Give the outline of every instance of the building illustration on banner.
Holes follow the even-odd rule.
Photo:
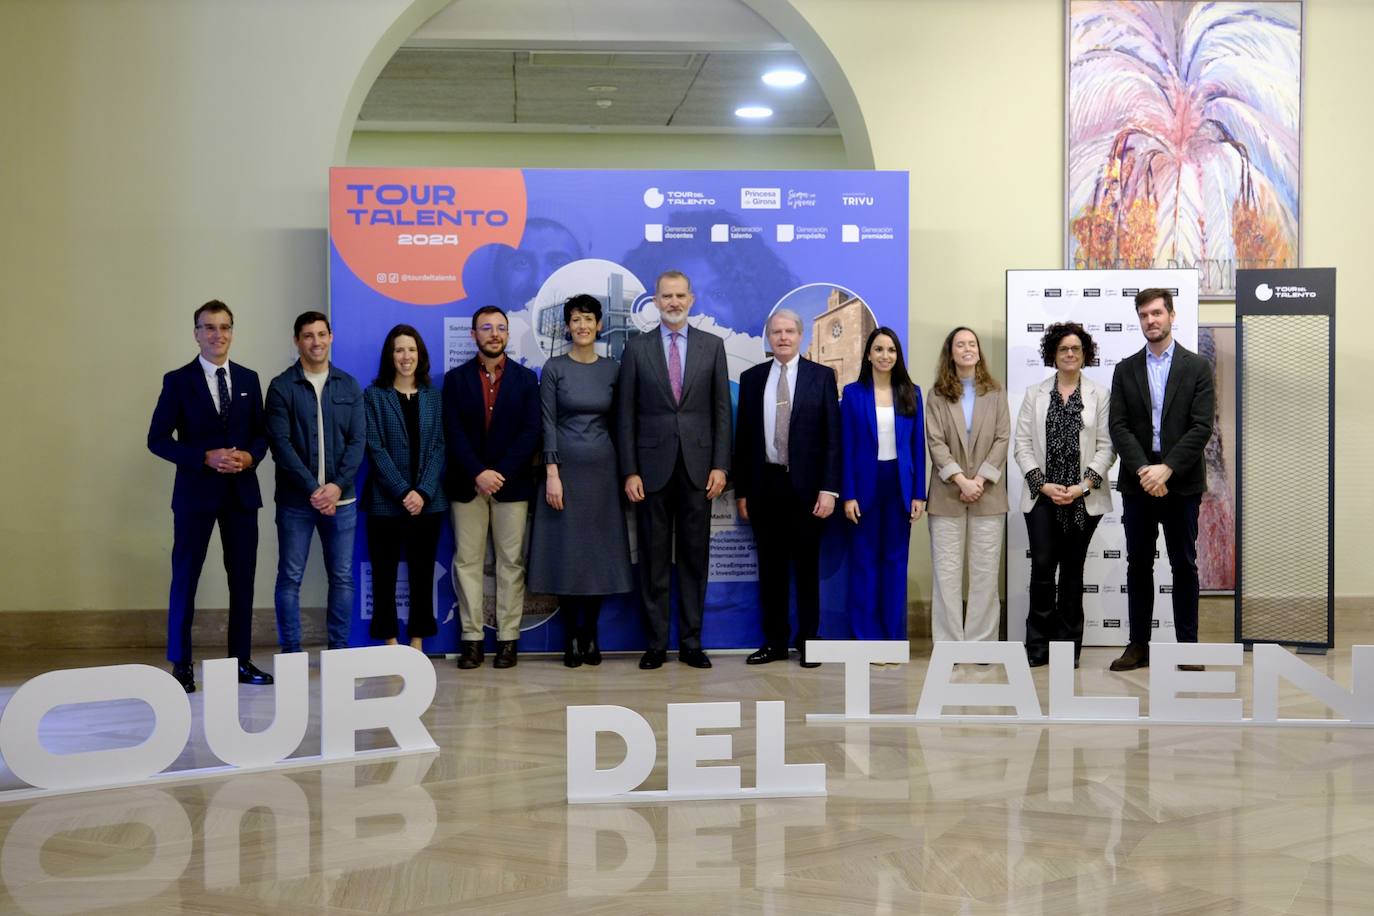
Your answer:
[[[811,343],[805,354],[808,359],[830,367],[835,371],[840,389],[858,379],[864,353],[864,348],[869,335],[878,325],[871,310],[863,300],[847,290],[836,287],[831,289],[826,301],[827,310],[812,319]]]

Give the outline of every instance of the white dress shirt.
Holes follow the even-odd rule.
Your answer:
[[[232,375],[227,358],[223,367],[217,366],[205,359],[203,355],[197,357],[205,374],[206,381],[211,395],[212,401],[215,405],[217,412],[222,408],[219,402],[219,394],[217,372],[219,368],[224,368],[226,381],[231,398],[233,393],[233,386]]]

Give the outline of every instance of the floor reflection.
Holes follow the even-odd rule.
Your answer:
[[[0,875],[12,902],[26,913],[63,914],[130,906],[157,898],[174,887],[182,896],[204,890],[236,888],[266,880],[283,881],[304,878],[317,871],[384,867],[408,861],[432,842],[439,821],[434,800],[423,782],[437,754],[355,765],[334,764],[301,773],[249,774],[209,782],[194,788],[110,790],[57,797],[29,805],[5,829],[0,845]]]

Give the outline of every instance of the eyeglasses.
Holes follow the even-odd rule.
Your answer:
[[[504,334],[508,332],[508,326],[504,324],[497,325],[486,323],[477,327],[478,331],[484,334],[489,334],[495,332]]]
[[[1076,346],[1062,346],[1058,347],[1056,352],[1060,354],[1078,354],[1082,352],[1083,347],[1074,345]]]
[[[207,332],[216,331],[223,333],[232,333],[233,329],[233,324],[197,324],[197,329]]]

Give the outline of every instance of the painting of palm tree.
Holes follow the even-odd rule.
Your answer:
[[[1067,261],[1070,268],[1198,268],[1202,296],[1213,299],[1234,297],[1235,268],[1298,266],[1301,4],[1295,0],[1217,2],[1070,0],[1068,8],[1067,129]]]

